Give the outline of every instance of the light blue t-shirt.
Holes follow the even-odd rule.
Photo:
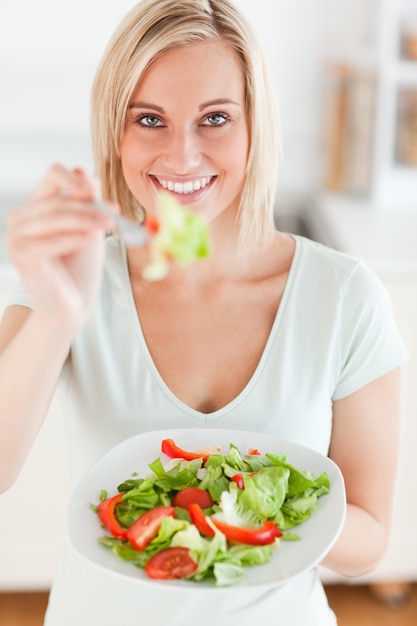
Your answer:
[[[327,454],[330,442],[332,423],[332,402],[352,394],[368,383],[402,364],[407,359],[407,352],[398,332],[385,288],[375,273],[360,260],[299,236],[294,236],[296,244],[294,258],[276,318],[262,356],[251,379],[239,395],[224,407],[206,415],[187,406],[174,395],[161,377],[150,355],[140,325],[131,289],[124,247],[115,237],[106,240],[106,259],[101,292],[89,321],[74,341],[60,381],[59,396],[67,424],[71,479],[74,486],[91,464],[121,441],[140,432],[177,428],[209,427],[255,431],[296,442]],[[66,542],[60,570],[53,586],[46,621],[47,626],[114,626],[114,622],[133,625],[172,626],[188,623],[249,626],[261,621],[292,626],[329,626],[335,623],[316,571],[311,571],[278,588],[266,590],[231,589],[213,599],[209,594],[197,590],[190,593],[167,591],[163,598],[158,587],[155,591],[119,579],[82,561]],[[14,303],[27,304],[26,296],[15,294]]]

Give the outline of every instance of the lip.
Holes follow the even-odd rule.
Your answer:
[[[212,187],[217,178],[217,175],[188,177],[189,178],[172,177],[160,176],[158,177],[174,183],[184,183],[191,182],[205,178],[211,178],[211,180],[203,187],[197,190],[187,193],[179,193],[168,189],[160,183],[156,175],[150,175],[150,178],[157,190],[172,194],[181,205],[187,205],[192,204],[200,200]]]

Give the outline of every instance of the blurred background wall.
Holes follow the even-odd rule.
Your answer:
[[[0,12],[0,192],[30,191],[50,161],[60,160],[69,165],[81,163],[91,167],[89,140],[89,91],[98,60],[115,26],[135,1],[129,0],[76,0],[65,3],[52,0],[1,0]],[[323,70],[327,58],[351,55],[352,48],[371,49],[375,41],[375,27],[378,18],[379,0],[259,0],[237,0],[236,4],[242,8],[261,37],[273,71],[282,120],[282,141],[284,158],[279,176],[280,190],[299,193],[316,189],[321,180],[323,128]]]
[[[364,257],[384,281],[411,358],[404,371],[400,456],[392,538],[385,560],[370,579],[375,580],[398,579],[417,580],[417,502],[409,479],[416,474],[417,421],[416,364],[413,356],[417,353],[417,32],[417,0],[236,0],[260,35],[271,64],[281,116],[283,158],[277,181],[277,224],[281,228],[299,232],[350,253]],[[0,0],[0,313],[16,280],[2,243],[7,213],[29,195],[49,163],[57,160],[70,167],[80,165],[92,170],[89,136],[89,90],[99,58],[118,21],[135,2],[131,0]],[[67,494],[66,490],[65,435],[60,409],[54,404],[17,484],[0,498],[0,589],[47,589],[52,579],[66,516]],[[28,535],[25,512],[39,509],[39,487],[47,484],[54,498],[42,501],[42,515],[34,518]]]

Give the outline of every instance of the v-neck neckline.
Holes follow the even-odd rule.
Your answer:
[[[149,350],[143,331],[136,305],[129,274],[126,248],[120,242],[123,267],[123,278],[125,282],[129,308],[132,314],[133,324],[141,351],[147,366],[155,382],[167,398],[183,412],[195,418],[206,421],[217,418],[231,411],[246,398],[256,384],[268,358],[270,350],[278,331],[286,306],[301,252],[301,244],[300,237],[290,234],[295,243],[294,254],[277,311],[261,356],[255,369],[249,380],[237,395],[223,406],[213,412],[205,413],[190,406],[180,399],[169,387],[161,375]]]

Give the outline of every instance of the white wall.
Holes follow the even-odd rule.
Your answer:
[[[89,140],[89,91],[96,66],[107,41],[121,18],[136,0],[74,0],[65,3],[54,0],[1,0],[0,12],[0,193],[28,193],[51,161],[59,160],[71,166],[77,164],[91,167]],[[236,0],[236,4],[245,12],[261,37],[272,67],[280,104],[284,158],[279,177],[279,190],[306,194],[316,188],[320,180],[322,83],[323,77],[323,52],[341,42],[340,32],[344,32],[346,41],[351,42],[370,21],[380,0],[284,0]]]

